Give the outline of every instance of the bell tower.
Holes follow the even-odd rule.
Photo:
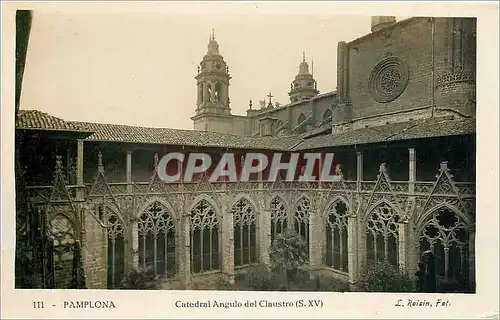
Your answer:
[[[305,59],[305,53],[303,53],[302,61],[299,66],[299,72],[291,84],[291,89],[289,95],[291,103],[308,100],[317,95],[319,92],[317,89],[317,84],[314,78],[313,79],[313,74],[309,72],[309,65]]]
[[[198,67],[198,72],[195,78],[197,81],[197,98],[195,114],[192,118],[195,130],[209,131],[225,133],[233,133],[233,117],[231,114],[229,94],[229,82],[231,78],[228,67],[219,51],[219,46],[215,38],[213,29],[209,39],[207,54],[206,53]]]
[[[195,78],[197,81],[197,102],[196,115],[208,113],[214,114],[231,115],[229,104],[229,81],[231,78],[229,74],[229,69],[222,56],[219,52],[219,47],[212,30],[208,45],[208,50],[202,61],[198,67],[198,73]]]

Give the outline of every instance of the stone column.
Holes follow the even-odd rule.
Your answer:
[[[132,193],[133,190],[132,185],[132,152],[131,150],[127,150],[126,153],[126,173],[127,189],[127,193]]]
[[[271,214],[269,210],[263,209],[259,216],[259,254],[260,262],[267,265],[270,262],[269,257],[269,251],[271,244]]]
[[[408,223],[405,224],[406,238],[406,258],[404,261],[405,269],[412,277],[418,269],[418,263],[420,259],[419,254],[419,248],[415,245],[416,239],[415,228],[411,228]],[[415,196],[416,168],[416,148],[409,148],[409,184],[408,189],[409,195],[408,202],[415,204],[416,199]],[[404,212],[412,219],[413,212]]]
[[[407,271],[408,271],[408,256],[407,252],[408,242],[408,235],[407,228],[408,230],[408,225],[407,221],[403,221],[399,223],[398,224],[398,234],[399,238],[398,249],[398,263],[401,269]]]
[[[223,275],[225,279],[228,283],[233,284],[235,280],[234,261],[234,238],[233,217],[231,211],[227,212],[226,208],[222,207],[222,218],[221,239],[222,247],[222,263],[221,270]]]
[[[357,156],[357,173],[356,177],[357,181],[357,188],[358,192],[361,191],[361,181],[363,181],[363,154],[360,150],[356,152]]]
[[[131,262],[133,268],[135,269],[139,268],[139,244],[138,223],[138,219],[134,217],[134,218],[131,219],[131,244],[130,248],[132,257]]]
[[[76,168],[76,183],[79,187],[84,185],[83,179],[84,165],[83,166],[84,148],[83,140],[78,138],[77,142],[77,163]],[[78,200],[83,200],[83,189],[79,188],[77,189],[76,198]]]
[[[348,252],[348,268],[349,282],[354,285],[357,281],[358,275],[358,244],[358,222],[356,214],[350,214],[348,217],[348,224],[347,228],[348,236],[348,242],[347,246]]]
[[[191,281],[191,258],[190,227],[190,214],[184,211],[180,219],[179,236],[179,245],[175,247],[178,252],[178,268],[180,284],[182,289],[189,289]]]
[[[321,226],[321,216],[317,208],[315,208],[310,212],[309,225],[309,265],[311,270],[317,270],[321,268],[322,264],[322,244],[323,240]]]
[[[413,194],[414,192],[414,187],[416,179],[416,157],[415,148],[409,148],[409,193]]]

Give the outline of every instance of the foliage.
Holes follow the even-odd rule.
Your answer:
[[[408,274],[386,261],[377,261],[375,262],[370,262],[363,270],[360,281],[360,290],[367,292],[415,292],[416,290],[414,281]]]
[[[154,290],[159,289],[159,282],[157,277],[154,272],[151,268],[145,269],[132,269],[124,278],[121,283],[121,289],[134,290]]]
[[[292,274],[296,273],[299,268],[307,262],[307,243],[299,234],[292,230],[288,230],[277,235],[270,248],[270,261],[271,267],[285,273]]]
[[[350,290],[349,284],[346,282],[332,277],[321,275],[319,275],[314,278],[315,283],[315,291],[332,292],[349,292]]]
[[[247,282],[247,286],[251,289],[259,291],[275,291],[280,289],[280,280],[277,274],[273,272],[265,265],[257,265],[249,268],[246,278]]]

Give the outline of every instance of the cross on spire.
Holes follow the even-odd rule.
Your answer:
[[[212,29],[211,38],[210,38],[212,41],[215,40],[214,29]]]
[[[271,93],[271,91],[267,96],[269,99],[269,105],[272,105],[272,103],[271,99],[274,97]]]
[[[303,52],[303,60],[301,61],[305,62],[305,52]]]

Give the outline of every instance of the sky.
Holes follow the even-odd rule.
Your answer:
[[[313,13],[299,14],[247,14],[243,12],[238,14],[189,12],[180,13],[158,12],[58,12],[54,10],[34,11],[22,91],[21,109],[36,109],[67,120],[185,129],[191,129],[197,97],[196,82],[197,67],[206,53],[210,34],[213,29],[222,54],[228,65],[232,78],[229,86],[232,114],[244,115],[251,99],[255,109],[270,91],[281,105],[290,102],[287,93],[296,74],[304,51],[309,64],[314,59],[314,75],[321,93],[336,90],[336,57],[338,41],[351,41],[370,32],[370,17]]]

